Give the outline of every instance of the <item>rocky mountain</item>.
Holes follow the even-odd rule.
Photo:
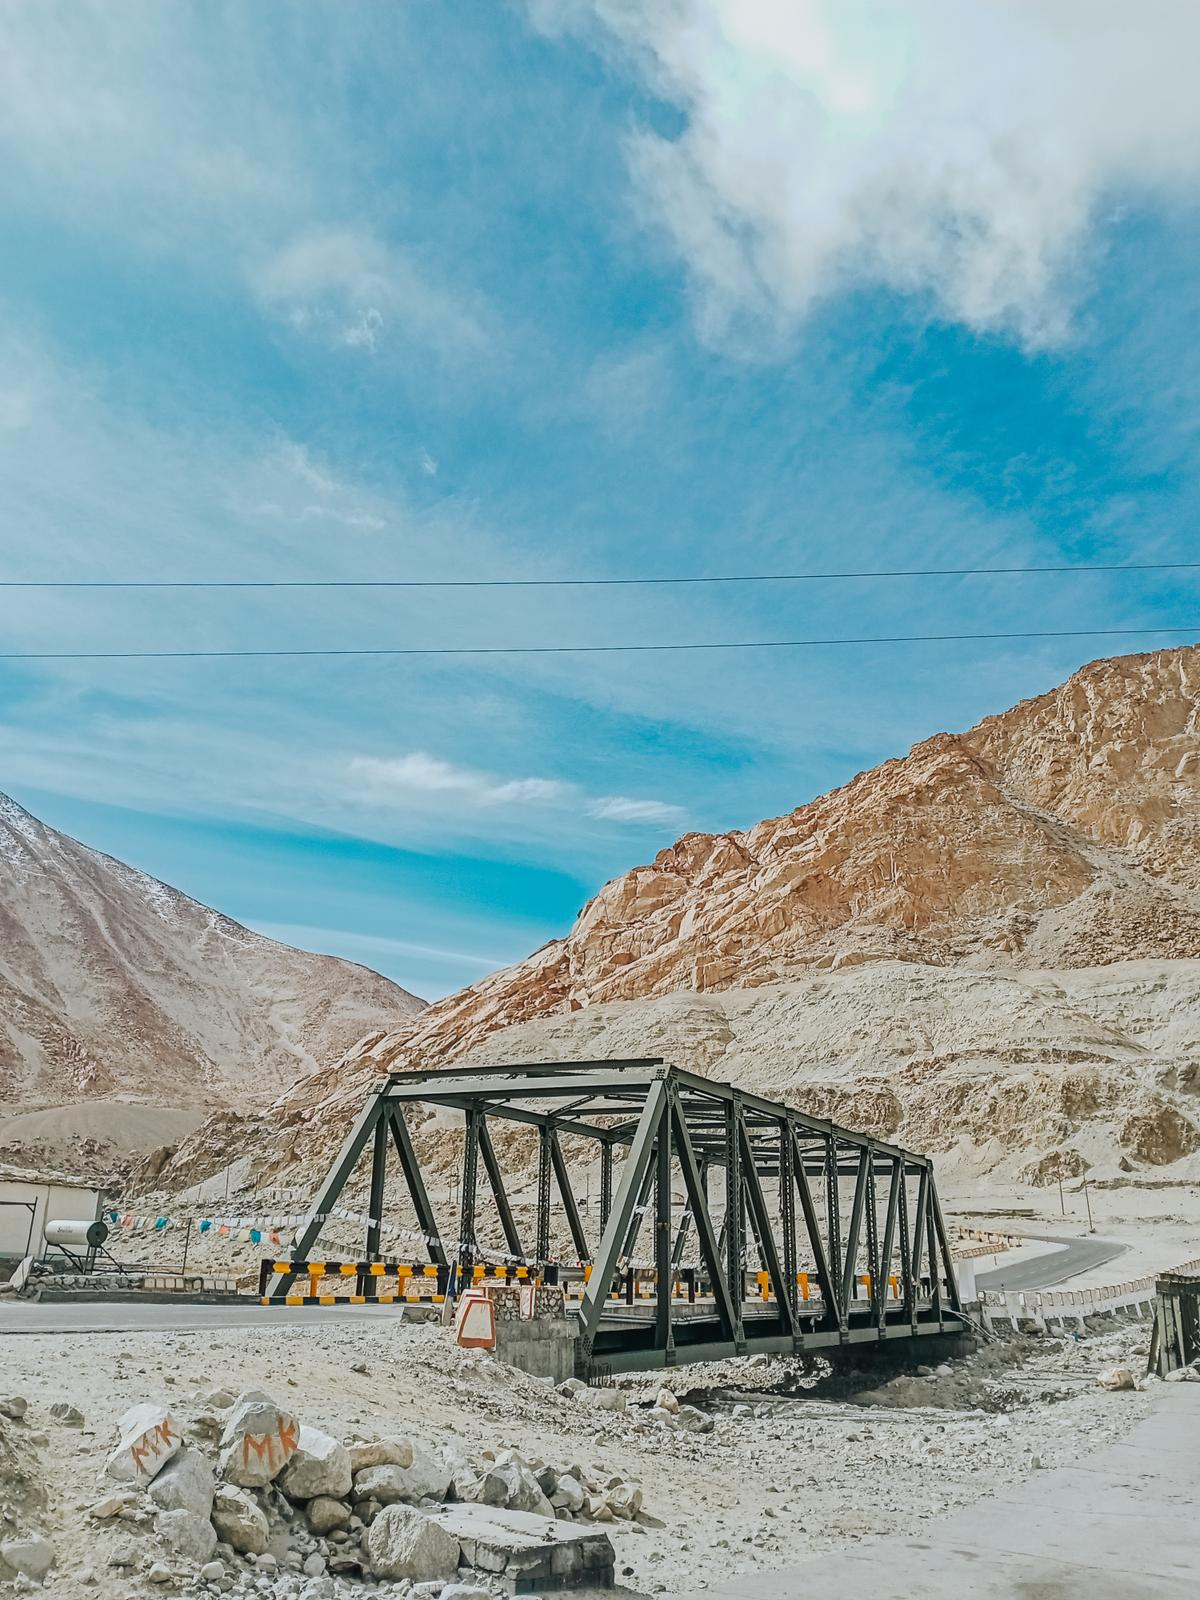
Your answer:
[[[417,1016],[424,1003],[374,972],[346,961],[291,949],[259,935],[148,876],[51,829],[0,794],[0,1104],[14,1114],[0,1119],[0,1146],[25,1139],[54,1145],[56,1131],[121,1145],[121,1126],[139,1129],[134,1144],[157,1143],[217,1106],[265,1104],[296,1078],[337,1057],[365,1032]]]
[[[966,1159],[1020,1167],[1177,1160],[1193,1146],[1200,1050],[1200,646],[1093,662],[1063,685],[960,734],[940,734],[799,809],[739,833],[691,834],[600,890],[565,938],[356,1046],[339,1062],[295,1084],[274,1113],[295,1131],[339,1124],[382,1070],[450,1062],[636,1053],[664,1055],[935,1150],[962,1144]],[[1123,980],[1116,966],[1100,985],[1071,974],[1133,961],[1134,976]]]

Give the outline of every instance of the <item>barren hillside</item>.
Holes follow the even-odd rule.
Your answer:
[[[52,1147],[57,1134],[121,1146],[130,1099],[161,1108],[206,1112],[218,1104],[263,1104],[298,1076],[337,1056],[364,1033],[419,1014],[422,1002],[369,969],[336,959],[294,950],[260,936],[149,877],[42,824],[8,798],[0,795],[0,1104],[33,1116],[0,1125],[0,1143],[16,1139]]]
[[[1049,1171],[1101,1162],[1162,1165],[1194,1147],[1200,993],[1200,646],[1091,663],[1060,687],[958,735],[941,734],[811,803],[740,833],[690,835],[599,891],[568,935],[386,1033],[375,1034],[282,1097],[276,1115],[295,1131],[339,1124],[379,1072],[472,1059],[659,1053],[939,1150],[961,1146],[965,1160]],[[223,1135],[208,1129],[180,1155],[219,1151]],[[1141,966],[1084,977],[1085,969],[1133,961]],[[1145,1021],[1165,1011],[1174,1027]]]

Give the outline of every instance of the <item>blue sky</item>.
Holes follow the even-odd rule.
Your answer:
[[[1197,559],[1199,117],[1188,80],[1200,15],[1178,6],[948,4],[748,0],[518,0],[84,5],[42,0],[0,18],[0,568],[10,578],[543,577]],[[364,960],[426,997],[450,991],[564,931],[597,885],[693,828],[725,830],[785,811],[934,731],[965,727],[1122,645],[1104,638],[682,655],[0,664],[0,787],[46,819],[280,938]],[[1164,645],[1200,633],[1200,584],[1180,573],[632,589],[138,592],[0,591],[4,651],[618,642],[1167,625]]]

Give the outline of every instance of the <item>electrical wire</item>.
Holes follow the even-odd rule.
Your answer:
[[[458,657],[730,651],[957,642],[980,642],[1103,637],[1138,637],[1200,631],[1200,621],[1140,628],[1105,628],[803,638],[770,640],[495,646],[413,646],[393,647],[40,651],[0,652],[0,660],[17,661],[236,659],[267,658]]]

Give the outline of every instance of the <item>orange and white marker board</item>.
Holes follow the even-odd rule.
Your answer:
[[[495,1307],[490,1297],[481,1289],[467,1288],[460,1299],[456,1315],[456,1338],[459,1345],[468,1348],[494,1349],[496,1345]]]

